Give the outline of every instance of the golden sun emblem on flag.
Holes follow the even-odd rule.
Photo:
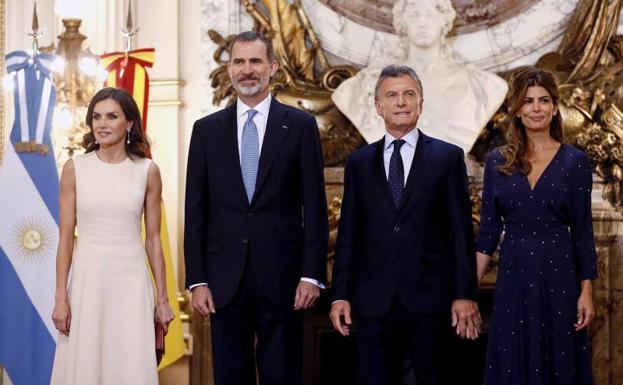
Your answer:
[[[25,262],[34,263],[43,261],[49,254],[52,250],[52,230],[50,226],[41,219],[33,218],[27,218],[16,224],[13,230],[12,237],[16,253],[19,259]]]

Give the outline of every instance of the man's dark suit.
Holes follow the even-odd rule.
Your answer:
[[[295,292],[301,276],[325,282],[328,229],[326,201],[323,178],[322,154],[315,117],[296,109],[272,99],[260,156],[254,197],[249,205],[243,183],[237,137],[236,104],[195,122],[191,139],[187,172],[185,234],[186,287],[207,281],[217,310],[212,317],[212,333],[217,383],[237,383],[227,371],[255,371],[244,362],[239,368],[223,362],[228,357],[243,357],[249,353],[234,351],[239,344],[253,344],[254,336],[245,336],[246,342],[230,340],[241,336],[229,323],[238,323],[239,330],[258,329],[258,370],[265,383],[277,383],[285,370],[297,374],[283,365],[295,366],[300,353],[298,327],[290,327],[292,323],[300,323],[300,316],[293,311]],[[276,326],[285,328],[286,348],[281,347],[283,341],[277,341],[275,350],[268,352],[259,345],[266,344],[262,330]],[[268,345],[285,336],[275,336],[268,333]],[[273,309],[279,309],[282,320],[275,321]]]
[[[420,329],[410,332],[421,335],[441,335],[444,329],[429,333],[430,326],[441,322],[447,328],[449,324],[451,301],[455,299],[475,299],[476,277],[468,186],[462,150],[455,146],[420,134],[400,206],[396,209],[392,200],[383,161],[384,139],[356,151],[348,158],[345,170],[344,192],[334,268],[333,299],[350,301],[358,333],[371,333],[370,328],[384,328],[388,322],[410,325]],[[379,366],[378,357],[373,355],[375,337],[359,340],[360,363],[368,363],[359,368],[363,383],[379,384],[374,368]],[[415,337],[418,341],[417,351],[434,352],[435,340]],[[405,343],[410,343],[406,335]]]

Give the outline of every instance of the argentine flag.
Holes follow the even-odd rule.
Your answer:
[[[14,81],[15,120],[0,168],[0,360],[14,385],[49,385],[57,333],[51,320],[54,303],[55,285],[55,259],[58,241],[59,196],[59,180],[50,135],[53,110],[55,105],[55,91],[49,70],[53,55],[39,54],[32,57],[24,51],[16,51],[6,55],[7,69]]]

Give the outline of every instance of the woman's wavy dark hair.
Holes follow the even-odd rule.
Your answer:
[[[527,157],[528,145],[527,140],[526,131],[521,119],[517,115],[523,104],[528,88],[534,86],[540,86],[546,89],[552,99],[553,104],[557,107],[559,104],[560,97],[557,84],[553,74],[548,71],[531,67],[515,75],[512,83],[509,113],[511,119],[506,134],[506,145],[500,148],[500,152],[506,162],[497,169],[504,174],[509,175],[515,173],[519,173],[527,175],[531,172],[531,165]],[[550,134],[552,138],[563,144],[564,137],[563,124],[560,111],[558,111],[552,118],[550,126]]]
[[[124,114],[126,119],[132,123],[129,134],[129,145],[126,141],[126,152],[130,158],[136,157],[143,158],[149,156],[150,150],[149,142],[142,129],[142,123],[139,109],[136,103],[130,94],[124,89],[110,87],[106,87],[97,92],[91,100],[87,109],[86,124],[90,130],[83,138],[82,146],[86,149],[86,154],[99,149],[99,144],[96,142],[92,126],[94,106],[98,103],[107,99],[111,99],[118,103]]]

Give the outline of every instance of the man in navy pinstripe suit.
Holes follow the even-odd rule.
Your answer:
[[[325,282],[328,227],[321,146],[315,118],[300,110],[280,103],[269,94],[269,81],[278,68],[270,41],[255,32],[243,32],[231,44],[228,71],[238,95],[236,104],[196,121],[190,143],[186,184],[185,243],[186,285],[192,292],[191,306],[203,316],[210,315],[215,379],[216,385],[256,385],[256,371],[261,385],[295,385],[301,382],[302,310],[312,306]]]

